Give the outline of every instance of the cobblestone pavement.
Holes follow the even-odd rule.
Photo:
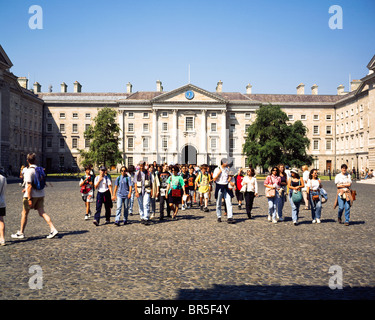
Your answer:
[[[237,224],[217,223],[215,205],[209,205],[210,212],[205,213],[197,208],[180,211],[177,220],[156,221],[151,226],[140,224],[136,203],[135,210],[136,214],[130,217],[132,224],[118,227],[114,225],[114,207],[110,225],[93,226],[92,219],[84,221],[84,204],[81,199],[77,180],[54,182],[46,190],[45,206],[60,234],[55,239],[45,239],[50,229],[34,210],[30,213],[24,241],[11,239],[10,235],[19,229],[21,208],[21,188],[15,183],[8,185],[7,198],[6,235],[7,245],[0,248],[0,299],[129,299],[133,300],[194,299],[375,299],[375,241],[374,196],[375,186],[356,184],[357,198],[352,209],[350,227],[337,223],[337,209],[333,209],[335,189],[333,182],[323,182],[330,196],[329,201],[323,205],[322,224],[312,224],[310,211],[300,210],[300,225],[294,226],[291,220],[291,208],[288,201],[284,208],[285,221],[274,224],[267,221],[267,202],[262,181],[260,181],[260,197],[254,200],[253,220],[248,220],[244,210],[234,206],[234,217]],[[330,278],[334,276],[329,270],[334,264],[341,267],[343,279],[343,290],[330,290],[329,285]],[[39,265],[43,273],[42,289],[30,289],[29,280],[35,275],[28,270],[32,265]]]

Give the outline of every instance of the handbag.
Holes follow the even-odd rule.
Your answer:
[[[299,191],[294,190],[292,194],[292,201],[295,203],[299,203],[301,202],[303,197],[302,198],[302,193],[303,192]]]
[[[179,189],[172,189],[172,197],[181,197],[181,191],[183,190]]]
[[[240,190],[241,193],[245,193],[247,188],[247,187],[246,183],[245,186],[244,184]]]
[[[357,200],[356,199],[356,193],[357,195],[356,190],[350,190],[353,201]]]
[[[312,200],[315,201],[319,201],[320,200],[320,196],[318,195],[312,195]]]
[[[274,198],[276,196],[276,192],[275,189],[272,189],[266,188],[266,197],[269,198]]]

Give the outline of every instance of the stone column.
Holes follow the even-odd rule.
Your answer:
[[[153,110],[152,117],[153,117],[152,122],[152,138],[153,142],[152,143],[153,147],[152,151],[156,157],[156,159],[154,160],[158,161],[158,121],[158,112],[157,110]]]
[[[201,159],[201,163],[207,163],[207,110],[203,109],[202,111],[201,126],[201,144],[200,149]]]
[[[227,120],[226,121],[227,114],[226,110],[222,110],[222,114],[221,135],[221,149],[222,157],[227,157],[228,151],[228,133],[226,128]]]
[[[172,157],[174,158],[174,162],[178,161],[178,124],[178,110],[174,109],[173,112],[173,129],[174,143],[172,151],[175,155],[176,153],[176,157]]]

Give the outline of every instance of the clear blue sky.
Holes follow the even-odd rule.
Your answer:
[[[30,75],[30,82],[38,81],[42,86],[42,91],[46,91],[51,83],[54,92],[60,91],[60,83],[68,83],[68,91],[73,91],[73,82],[77,80],[81,83],[85,92],[125,92],[127,82],[133,83],[133,91],[155,91],[157,79],[161,79],[165,92],[188,83],[188,65],[191,64],[191,83],[213,92],[218,81],[223,80],[223,91],[245,92],[246,83],[253,84],[253,93],[295,93],[297,85],[302,82],[306,85],[305,92],[310,93],[310,87],[316,83],[319,87],[319,94],[336,94],[336,87],[342,83],[348,91],[349,73],[352,79],[358,79],[367,75],[366,65],[375,53],[375,1],[371,0],[264,1],[192,0],[127,1],[113,0],[100,1],[78,0],[0,0],[0,43],[14,64],[11,70],[17,77]],[[328,12],[330,5],[340,5],[343,10],[343,30],[331,30],[327,24],[331,16]],[[43,8],[43,30],[33,30],[29,29],[29,7],[36,4]]]

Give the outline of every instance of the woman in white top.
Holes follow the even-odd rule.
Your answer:
[[[245,193],[244,193],[246,204],[246,212],[249,219],[251,219],[251,213],[253,205],[254,197],[258,197],[258,187],[257,180],[255,176],[255,169],[251,168],[247,170],[247,175],[243,178],[242,182],[242,186],[246,186]]]
[[[318,178],[318,174],[317,169],[312,169],[310,172],[309,177],[306,188],[309,199],[312,217],[312,223],[320,223],[322,204],[320,192],[320,190],[322,186],[320,179]]]

